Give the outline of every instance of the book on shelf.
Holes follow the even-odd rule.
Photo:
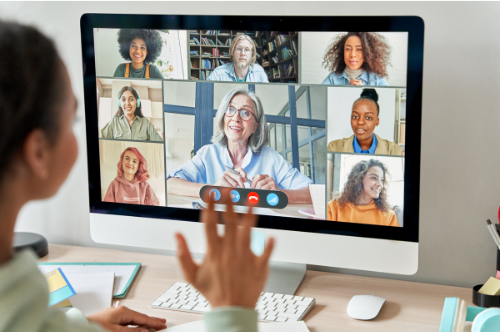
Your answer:
[[[223,46],[225,45],[218,39],[217,40],[217,44]]]
[[[269,66],[269,62],[265,60],[262,62],[262,67],[266,67]]]
[[[193,37],[192,41],[194,41],[196,45],[200,45],[200,43],[196,37]]]
[[[204,52],[200,55],[203,57],[210,57],[211,55],[211,53],[209,52]]]
[[[288,35],[283,34],[279,34],[277,35],[276,36],[276,41],[277,45],[280,45],[284,43],[288,37]]]
[[[222,57],[225,57],[229,58],[229,53],[227,52],[222,52]]]
[[[256,52],[256,57],[259,58],[261,57],[260,54]]]
[[[261,32],[260,31],[256,31],[255,33],[255,37],[259,37],[261,34]]]
[[[227,39],[224,45],[226,46],[230,46],[231,44],[231,39]]]
[[[275,57],[272,57],[272,60],[275,62],[273,63],[278,63],[279,60],[277,56],[273,56]]]
[[[196,30],[189,30],[189,34],[198,34],[198,31]]]
[[[271,69],[273,70],[273,78],[275,79],[280,78],[280,75],[279,70],[280,69],[276,68]]]
[[[212,51],[212,57],[218,57],[219,55],[219,50],[215,48],[213,48]]]
[[[191,79],[194,80],[199,80],[199,78],[194,76],[191,76]]]
[[[269,42],[268,43],[268,49],[270,53],[272,51],[276,48],[275,43],[274,41],[273,41]]]
[[[293,51],[285,47],[281,50],[282,54],[282,58],[284,59],[287,59],[293,56]]]
[[[299,54],[298,53],[295,41],[293,39],[291,42],[292,48],[295,54]]]
[[[226,32],[223,33],[219,32],[218,35],[222,35],[227,36],[225,35],[230,35],[230,33],[226,33]]]
[[[195,51],[190,51],[190,55],[199,55],[199,54],[197,50]]]
[[[295,76],[294,74],[295,72],[293,64],[285,64],[284,67],[285,77]]]

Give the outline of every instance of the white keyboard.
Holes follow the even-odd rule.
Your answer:
[[[268,293],[262,292],[256,306],[260,321],[276,322],[297,321],[302,320],[306,315],[315,305],[315,298],[311,298],[273,293]],[[177,282],[155,300],[150,306],[154,308],[174,310],[198,313],[209,312],[211,308],[207,300],[193,287],[187,283]]]

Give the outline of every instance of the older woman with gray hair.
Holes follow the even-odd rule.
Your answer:
[[[168,174],[167,187],[168,193],[186,196],[199,197],[200,189],[207,184],[219,186],[274,190],[280,190],[287,194],[289,203],[311,203],[311,198],[308,187],[312,183],[311,179],[302,174],[273,149],[267,146],[268,142],[268,129],[261,101],[255,94],[244,88],[236,88],[228,92],[224,97],[219,107],[216,115],[214,133],[212,140],[213,144],[208,144],[199,149],[193,158],[177,170]],[[228,171],[226,166],[235,170],[238,174]]]

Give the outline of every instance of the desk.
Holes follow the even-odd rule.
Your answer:
[[[297,217],[295,218],[313,219],[297,211],[301,209],[309,209],[314,210],[313,205],[311,204],[289,204],[283,209],[261,209],[269,211],[269,215],[274,216]],[[192,202],[196,202],[200,201],[200,198],[170,194],[167,194],[167,207],[187,208],[192,209]]]
[[[471,289],[465,288],[392,280],[312,271],[307,271],[306,276],[296,295],[316,298],[317,304],[306,317],[305,321],[311,332],[372,331],[395,331],[399,332],[418,331],[438,331],[445,297],[460,297],[472,305]],[[145,314],[166,318],[168,327],[202,319],[201,314],[197,314],[157,309],[152,309],[148,306],[174,282],[183,280],[180,268],[175,257],[104,249],[56,245],[49,245],[49,254],[39,261],[48,262],[141,262],[142,266],[125,299],[121,299],[121,304]],[[351,318],[346,314],[346,307],[351,297],[360,294],[369,294],[381,296],[387,300],[378,317],[371,321],[358,321]]]

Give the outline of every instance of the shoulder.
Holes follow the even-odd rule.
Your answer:
[[[385,80],[384,78],[377,74],[372,72],[371,72],[369,73],[368,74],[369,82],[371,82],[376,83],[373,85],[380,86],[388,86],[388,84]]]
[[[150,64],[150,73],[154,73],[154,76],[157,77],[163,77],[163,76],[160,70],[156,65],[152,64]]]
[[[256,71],[260,72],[264,72],[264,71],[263,67],[259,64],[258,63],[254,63],[253,66],[253,70]]]
[[[353,141],[353,136],[352,136],[348,138],[344,138],[336,140],[329,142],[327,147],[327,151],[342,152],[346,152],[348,151],[343,151],[344,149],[345,144],[352,139]]]
[[[403,155],[403,151],[402,149],[399,145],[395,143],[382,138],[375,134],[377,139],[377,144],[383,146],[383,150],[379,153],[382,154],[399,155]]]
[[[334,199],[330,201],[327,204],[329,209],[332,210],[338,210],[339,208],[339,206],[338,199]]]
[[[126,64],[127,63],[121,63],[123,64],[119,64],[116,69],[114,75],[114,77],[123,77],[125,72]]]
[[[255,156],[260,157],[264,157],[268,158],[270,157],[276,160],[277,161],[286,160],[275,150],[267,146],[263,146],[260,151],[258,155]]]
[[[324,80],[322,84],[335,84],[335,79],[337,76],[338,75],[334,72],[331,72]]]
[[[205,156],[214,154],[217,155],[223,152],[224,147],[216,144],[207,144],[202,147],[196,152],[196,156],[201,157],[199,158],[204,158]]]
[[[231,62],[224,64],[217,67],[212,71],[215,72],[225,72],[229,71],[230,67],[233,66],[233,63]]]

